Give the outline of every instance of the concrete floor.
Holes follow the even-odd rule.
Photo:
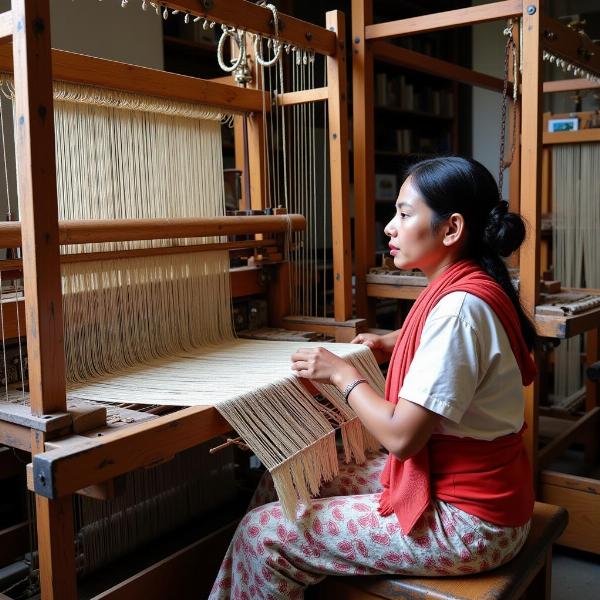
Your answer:
[[[555,547],[553,555],[552,590],[551,600],[600,600],[600,556],[590,554],[559,547]]]

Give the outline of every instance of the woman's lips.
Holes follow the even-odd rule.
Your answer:
[[[389,244],[390,252],[391,256],[395,256],[399,251],[400,250],[391,244]]]

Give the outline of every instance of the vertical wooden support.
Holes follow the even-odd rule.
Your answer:
[[[37,415],[66,410],[62,303],[58,235],[58,217],[55,166],[49,0],[13,0],[13,44],[15,91],[15,144],[22,238],[23,264],[31,409]],[[43,600],[73,600],[77,597],[75,571],[72,504],[70,497],[54,501],[36,497],[41,590]],[[44,441],[42,432],[32,432],[32,453],[44,451]]]
[[[330,152],[330,166],[334,285],[334,316],[336,321],[346,321],[352,317],[352,273],[348,185],[349,177],[348,152],[348,130],[346,56],[344,15],[339,11],[328,11],[326,15],[326,27],[337,34],[336,56],[327,58],[329,138]]]
[[[27,342],[31,407],[35,414],[65,410],[65,367],[63,333],[61,280],[60,273],[54,139],[49,8],[48,0],[13,0],[14,36],[13,44],[15,89],[15,144],[22,241],[24,284],[26,303]]]
[[[41,595],[42,600],[77,600],[74,533],[72,496],[70,495],[53,500],[36,495],[36,512]],[[32,455],[44,451],[44,433],[37,431],[32,431]]]
[[[266,206],[267,170],[265,152],[265,144],[263,124],[264,122],[263,115],[259,113],[251,113],[247,119],[249,168],[250,176],[250,192],[251,196],[250,209],[263,210]],[[256,239],[261,239],[258,235]]]
[[[539,244],[541,228],[540,223],[542,124],[542,56],[540,23],[542,4],[542,0],[523,0],[523,45],[522,49],[523,63],[522,98],[521,173],[527,173],[527,177],[521,177],[521,212],[528,225],[528,234],[520,253],[520,295],[524,308],[533,317],[539,296],[540,252]],[[526,445],[535,472],[537,472],[536,456],[537,450],[539,383],[535,381],[525,392],[525,419],[528,426],[526,433]]]
[[[355,251],[356,303],[356,315],[367,320],[372,327],[375,323],[374,301],[369,302],[367,295],[366,275],[370,267],[374,266],[375,253],[374,154],[374,66],[373,55],[365,38],[365,26],[372,24],[373,18],[373,0],[352,0],[352,38],[353,42],[352,65],[353,100],[353,137],[355,216],[354,227]]]

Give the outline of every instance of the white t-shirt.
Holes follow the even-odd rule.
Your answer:
[[[464,292],[453,292],[442,298],[432,310],[425,323],[420,342],[399,394],[401,398],[423,406],[442,416],[436,432],[462,437],[490,440],[521,430],[524,420],[524,402],[521,375],[504,327],[489,305],[474,295]]]

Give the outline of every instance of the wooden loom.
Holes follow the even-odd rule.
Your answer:
[[[22,246],[23,260],[5,261],[0,267],[6,272],[23,269],[25,299],[4,313],[5,336],[15,335],[17,315],[26,320],[31,410],[16,411],[5,405],[1,406],[0,443],[31,452],[34,461],[28,467],[28,487],[36,493],[38,545],[42,599],[70,600],[78,597],[73,542],[72,494],[81,493],[103,498],[110,490],[110,482],[120,475],[168,460],[178,453],[227,432],[231,428],[212,406],[187,408],[116,430],[101,428],[92,439],[75,433],[77,417],[68,408],[65,397],[60,276],[60,262],[86,259],[58,254],[60,244],[215,235],[271,235],[304,228],[304,219],[301,215],[183,219],[166,223],[151,220],[58,222],[54,158],[52,79],[193,102],[250,114],[249,142],[260,155],[266,145],[259,124],[261,108],[270,104],[258,89],[242,89],[224,83],[193,78],[50,49],[49,0],[13,0],[12,10],[0,15],[0,68],[14,72],[16,95],[16,146],[21,222],[0,224],[0,238],[2,247]],[[348,177],[344,16],[335,10],[327,14],[327,30],[283,14],[280,40],[301,47],[309,45],[312,50],[327,57],[328,87],[278,97],[285,104],[328,101],[334,278],[334,317],[315,326],[347,340],[355,331],[356,322],[347,322],[351,315],[351,283],[348,209],[346,204]],[[273,36],[271,10],[240,0],[218,3],[194,0],[160,2],[161,7],[188,12],[221,23],[233,24],[264,36]],[[272,301],[272,324],[285,325],[283,317],[290,312],[286,262],[280,266],[274,283],[266,290],[256,270],[231,273],[233,295],[249,295],[266,291]],[[220,243],[211,247],[235,249],[279,243],[273,239]],[[97,597],[117,598],[134,593],[137,584],[116,588]],[[265,189],[261,169],[250,166],[253,190]],[[156,597],[162,597],[153,573],[146,578]],[[253,205],[258,208],[265,197],[253,191]]]
[[[563,339],[589,331],[587,360],[590,364],[598,360],[598,328],[600,324],[600,310],[597,306],[570,316],[537,314],[536,308],[540,303],[540,245],[541,235],[543,143],[565,142],[569,139],[597,139],[597,131],[543,134],[542,93],[589,87],[588,79],[581,79],[570,82],[543,82],[542,55],[545,50],[598,77],[600,73],[600,53],[596,44],[546,15],[542,1],[507,0],[461,9],[383,23],[373,23],[373,0],[352,0],[354,139],[354,163],[357,231],[375,231],[373,197],[374,184],[372,119],[373,115],[373,65],[374,59],[501,93],[503,88],[503,80],[400,47],[385,41],[395,37],[495,21],[520,20],[522,68],[517,115],[512,111],[511,120],[517,118],[517,134],[520,138],[510,172],[510,202],[512,210],[521,213],[528,224],[529,234],[520,252],[520,293],[524,308],[534,317],[539,336],[543,338]],[[562,433],[538,453],[539,390],[541,384],[537,381],[526,390],[527,447],[534,465],[541,499],[560,504],[573,511],[564,543],[578,547],[576,540],[586,539],[590,533],[589,513],[598,514],[598,481],[543,470],[545,465],[569,446],[578,436],[591,434],[600,414],[597,385],[592,385],[588,394],[587,411],[582,417],[563,426]],[[377,297],[413,299],[421,292],[418,286],[390,281],[367,282],[367,274],[374,265],[375,250],[372,236],[361,236],[356,249],[357,316],[370,317],[374,314],[371,299]],[[585,549],[600,552],[600,540],[596,536]],[[598,529],[600,523],[595,519],[593,528]]]

